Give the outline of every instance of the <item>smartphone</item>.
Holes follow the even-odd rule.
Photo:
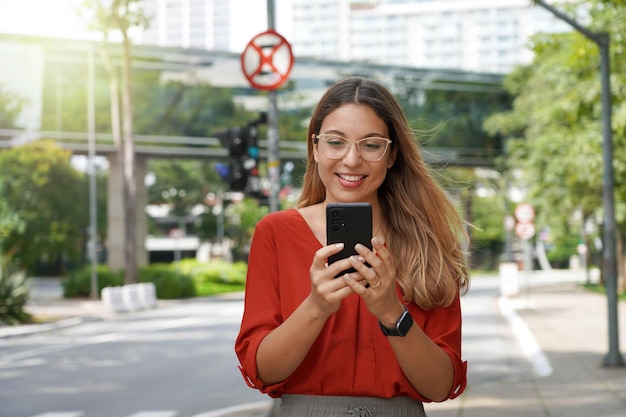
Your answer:
[[[357,254],[354,248],[358,242],[371,249],[372,229],[372,209],[370,203],[331,203],[326,206],[326,218],[327,244],[344,243],[344,247],[342,251],[329,257],[328,262],[329,265],[338,260]],[[355,268],[350,268],[339,273],[336,278],[348,272],[355,272]]]

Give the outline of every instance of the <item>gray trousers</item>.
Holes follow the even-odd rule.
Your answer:
[[[395,397],[388,399],[373,397],[327,396],[286,394],[282,396],[279,408],[279,417],[427,417],[422,402],[406,397]]]

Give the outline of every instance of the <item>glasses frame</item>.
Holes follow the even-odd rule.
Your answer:
[[[354,141],[352,141],[340,135],[332,134],[313,134],[312,137],[314,144],[319,146],[319,142],[322,137],[327,136],[337,137],[345,140],[351,145],[346,148],[345,153],[339,157],[329,157],[328,155],[324,154],[327,158],[335,160],[341,159],[345,157],[348,153],[352,144],[355,144],[360,157],[364,160],[370,162],[376,162],[382,160],[387,152],[389,145],[393,143],[389,138],[381,137],[367,137]],[[385,141],[385,148],[383,152],[379,158],[374,160],[369,160],[364,158],[360,151],[358,144],[364,140],[381,139]]]

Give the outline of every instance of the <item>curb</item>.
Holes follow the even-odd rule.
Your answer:
[[[93,317],[74,317],[48,323],[36,324],[30,324],[15,326],[0,327],[0,339],[30,335],[38,333],[47,332],[75,326],[88,322],[102,320],[101,318]]]
[[[531,331],[521,317],[517,314],[513,305],[507,297],[501,296],[498,300],[498,304],[502,315],[512,330],[517,339],[524,354],[530,362],[537,377],[547,377],[553,373],[553,369],[547,357]]]

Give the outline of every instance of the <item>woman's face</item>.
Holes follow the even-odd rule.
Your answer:
[[[374,203],[377,198],[377,190],[384,180],[388,169],[395,162],[390,144],[383,157],[377,161],[367,161],[362,158],[354,142],[367,137],[376,137],[389,138],[389,133],[386,125],[368,105],[345,104],[337,108],[324,119],[319,133],[336,135],[347,139],[351,142],[347,152],[341,159],[330,159],[320,151],[320,145],[315,145],[313,150],[315,160],[318,164],[318,170],[320,178],[326,189],[326,202],[367,202]]]

